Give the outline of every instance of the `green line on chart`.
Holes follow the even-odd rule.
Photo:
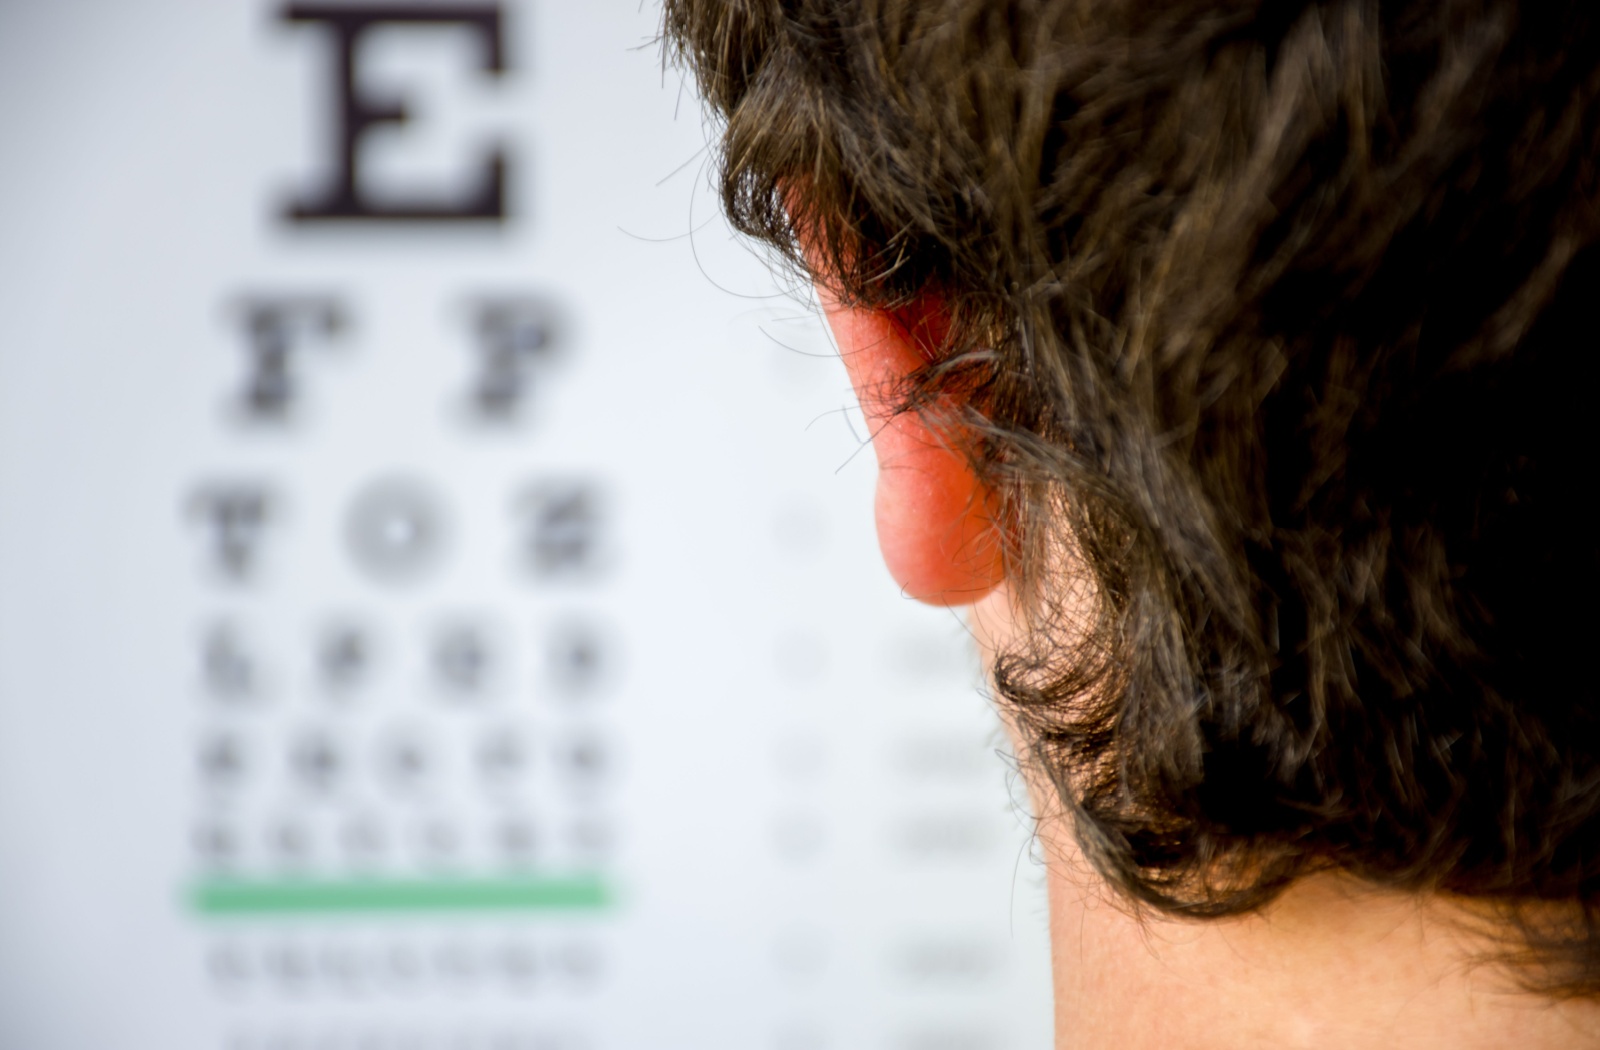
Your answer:
[[[614,902],[611,891],[599,877],[589,876],[510,879],[348,880],[273,880],[215,879],[199,883],[190,890],[189,902],[194,911],[204,915],[230,915],[359,912],[589,911],[606,909]]]

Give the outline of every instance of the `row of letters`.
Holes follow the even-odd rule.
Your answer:
[[[435,692],[448,700],[469,700],[494,696],[506,680],[513,648],[497,625],[480,619],[450,620],[433,630],[425,648],[426,677]],[[568,616],[549,623],[534,648],[540,662],[539,692],[577,700],[603,693],[615,673],[616,646],[609,631],[585,618]],[[267,699],[276,692],[281,672],[247,631],[228,619],[209,624],[199,641],[198,672],[204,692],[216,701],[235,706],[250,705]],[[366,692],[399,654],[390,653],[373,627],[358,621],[335,619],[313,634],[308,653],[312,677],[322,694],[339,701],[351,701]]]
[[[447,938],[431,944],[399,939],[364,946],[335,940],[316,945],[273,939],[254,944],[232,941],[215,944],[208,953],[207,968],[213,981],[235,992],[255,985],[293,993],[412,992],[429,987],[452,989],[500,985],[525,990],[535,987],[581,989],[591,986],[604,975],[604,957],[599,945],[587,939],[535,940],[520,938],[471,939]]]
[[[420,581],[436,571],[448,553],[453,520],[448,506],[434,486],[410,477],[386,477],[363,486],[348,500],[342,522],[344,552],[365,579],[382,584],[400,584]],[[544,581],[578,581],[594,579],[606,567],[610,554],[606,533],[606,502],[600,485],[587,479],[537,479],[516,487],[508,504],[516,525],[511,554],[531,578]],[[274,485],[258,480],[237,478],[203,483],[191,491],[186,507],[202,541],[202,559],[215,578],[232,583],[247,583],[257,576],[286,499]]]
[[[303,404],[311,360],[337,349],[352,327],[352,310],[342,299],[313,293],[243,296],[235,306],[244,354],[244,372],[228,401],[233,420],[248,427],[281,427],[295,422]],[[470,308],[473,373],[459,398],[471,417],[487,425],[511,425],[524,419],[543,375],[562,358],[564,345],[562,311],[548,297],[520,295],[477,299]]]
[[[451,758],[433,735],[420,730],[400,729],[381,734],[377,745],[364,749],[351,745],[346,734],[325,728],[309,730],[292,738],[279,757],[292,782],[311,797],[333,796],[350,785],[365,764],[372,766],[373,780],[399,795],[423,796],[436,787]],[[481,733],[465,765],[475,768],[485,784],[496,787],[512,786],[524,779],[541,761],[549,764],[566,784],[587,791],[604,782],[612,767],[612,750],[604,735],[592,730],[563,731],[544,740],[524,728],[500,725]],[[272,763],[260,753],[271,749],[253,746],[249,734],[226,729],[206,736],[198,750],[197,769],[205,785],[216,792],[235,793],[248,785],[259,769]],[[363,750],[371,752],[371,762],[363,762]]]
[[[438,815],[408,819],[386,819],[370,812],[348,814],[329,827],[293,815],[254,821],[219,813],[199,820],[190,837],[195,859],[203,870],[231,874],[242,870],[328,871],[343,866],[362,873],[393,868],[420,872],[488,864],[516,869],[549,864],[555,860],[592,867],[606,860],[614,844],[614,825],[599,813],[585,813],[563,818],[537,818],[514,812],[470,822]]]

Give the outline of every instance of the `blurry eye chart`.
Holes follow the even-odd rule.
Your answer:
[[[813,305],[729,232],[710,186],[709,133],[692,86],[661,62],[655,7],[628,0],[475,2],[7,2],[0,16],[0,1050],[1029,1050],[1049,1045],[1050,1009],[1043,890],[1021,788],[961,616],[904,600],[880,565],[871,527],[875,463],[845,375]]]

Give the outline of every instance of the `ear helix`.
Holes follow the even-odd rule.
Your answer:
[[[944,606],[969,604],[980,600],[1003,581],[1004,569],[997,497],[978,479],[961,445],[964,434],[931,427],[919,413],[900,410],[895,396],[905,378],[930,361],[942,323],[941,311],[931,301],[901,315],[843,306],[819,283],[818,294],[871,431],[879,469],[874,509],[880,548],[889,571],[906,594],[926,603]]]

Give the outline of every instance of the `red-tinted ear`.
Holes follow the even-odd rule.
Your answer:
[[[933,605],[965,605],[981,599],[1003,581],[1002,547],[995,496],[977,478],[962,450],[965,434],[934,431],[916,412],[895,412],[904,377],[932,361],[948,319],[938,302],[928,300],[909,310],[892,313],[843,306],[819,283],[818,294],[871,431],[879,468],[875,505],[878,539],[888,569],[907,595]]]

